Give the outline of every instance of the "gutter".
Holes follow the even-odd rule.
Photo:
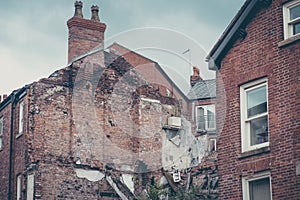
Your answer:
[[[15,96],[13,92],[11,95],[11,116],[10,121],[11,119],[10,128],[10,143],[9,164],[9,175],[8,192],[8,200],[10,200],[12,199],[13,187],[13,153],[13,141],[14,137],[13,130],[14,114],[15,104]]]

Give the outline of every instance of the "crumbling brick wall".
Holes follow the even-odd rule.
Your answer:
[[[134,171],[139,169],[139,161],[144,164],[148,170],[158,169],[161,165],[161,139],[162,127],[166,121],[167,117],[176,114],[174,107],[179,105],[175,99],[161,95],[156,88],[152,87],[139,77],[129,64],[121,58],[117,59],[107,67],[100,66],[103,62],[95,64],[92,56],[87,63],[79,61],[71,66],[55,72],[48,78],[42,79],[31,86],[29,92],[30,105],[28,147],[28,160],[31,165],[26,166],[35,173],[35,192],[36,198],[76,198],[81,195],[87,196],[94,200],[101,193],[111,193],[118,196],[105,179],[96,184],[80,178],[75,175],[74,168],[96,169],[102,171],[105,175],[105,170],[108,165],[113,169]],[[131,123],[127,117],[117,115],[125,113],[113,109],[122,109],[123,104],[128,111]],[[126,93],[130,91],[133,93],[124,97],[122,91]],[[121,78],[130,78],[126,81],[121,81]],[[87,71],[80,73],[82,69]],[[96,81],[98,74],[100,77]],[[83,90],[75,90],[79,88]]]

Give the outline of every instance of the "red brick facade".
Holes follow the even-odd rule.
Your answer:
[[[0,151],[1,158],[3,159],[1,163],[0,175],[1,181],[1,196],[6,198],[9,193],[11,198],[16,199],[16,193],[12,192],[16,190],[17,187],[16,182],[16,176],[21,174],[21,182],[25,182],[27,177],[23,176],[23,171],[26,166],[28,160],[27,139],[24,135],[29,129],[28,123],[23,123],[23,129],[22,133],[19,133],[19,111],[21,101],[24,106],[24,116],[23,122],[28,122],[28,100],[22,91],[24,92],[24,88],[18,91],[20,92],[15,92],[2,102],[3,107],[2,107],[0,112],[0,116],[3,120],[3,127],[2,148]],[[26,188],[21,188],[20,192],[24,194]],[[14,147],[13,149],[9,147]],[[13,101],[10,100],[13,99]],[[10,120],[13,119],[13,121]]]
[[[299,164],[300,158],[300,140],[299,129],[300,117],[299,113],[300,97],[300,84],[299,80],[300,58],[300,44],[298,39],[283,46],[284,35],[283,30],[283,4],[291,1],[281,0],[274,0],[269,6],[262,6],[263,1],[259,2],[257,7],[249,14],[248,23],[245,28],[247,34],[244,39],[240,38],[232,45],[224,56],[221,56],[220,68],[217,74],[217,110],[218,130],[220,130],[218,141],[218,165],[220,182],[219,183],[219,195],[220,199],[242,199],[242,179],[246,177],[250,178],[255,175],[264,172],[269,172],[271,177],[272,197],[273,200],[290,199],[299,199],[300,181],[300,176],[296,174],[296,168]],[[247,83],[264,77],[267,77],[268,87],[269,141],[269,147],[242,153],[241,145],[240,86]],[[248,1],[244,4],[249,5],[252,1]]]

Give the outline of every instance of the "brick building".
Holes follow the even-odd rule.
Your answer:
[[[216,118],[215,111],[216,89],[216,84],[215,79],[208,80],[204,80],[199,76],[200,72],[198,68],[194,66],[193,69],[193,75],[191,75],[190,80],[191,89],[187,95],[190,101],[190,110],[189,112],[194,125],[194,129],[196,133],[196,136],[203,136],[207,137],[208,147],[208,151],[216,151],[216,141],[217,137],[216,130]]]
[[[300,118],[299,114],[300,104],[300,84],[299,80],[300,58],[300,31],[299,27],[300,13],[300,0],[247,0],[208,55],[209,68],[217,71],[217,97],[216,103],[218,141],[219,198],[224,199],[299,199],[300,181],[300,138],[299,131]]]
[[[147,188],[151,182],[159,182],[167,188],[171,187],[175,193],[177,187],[186,186],[187,189],[195,176],[201,188],[201,195],[209,196],[211,182],[216,189],[218,179],[209,177],[215,169],[215,157],[211,158],[207,155],[207,138],[202,136],[195,137],[193,125],[189,120],[190,101],[164,72],[159,64],[123,47],[117,43],[104,50],[104,34],[106,26],[99,18],[97,6],[91,6],[92,15],[90,20],[82,18],[82,2],[75,1],[75,15],[67,23],[69,31],[68,42],[68,66],[54,72],[48,77],[23,87],[14,91],[0,103],[0,155],[3,160],[0,164],[0,196],[6,199],[132,199]]]

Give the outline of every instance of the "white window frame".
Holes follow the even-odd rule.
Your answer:
[[[284,39],[287,39],[291,37],[296,36],[293,33],[293,24],[298,23],[300,22],[300,17],[296,18],[297,19],[290,20],[290,9],[296,6],[300,5],[300,0],[295,0],[293,1],[292,1],[283,5],[283,14],[284,32]],[[300,33],[296,34],[296,35],[300,35]]]
[[[209,138],[208,141],[208,151],[211,152],[217,151],[216,138]],[[214,151],[210,150],[212,149],[211,142],[213,142],[213,145],[215,150]]]
[[[216,117],[215,104],[208,104],[206,105],[202,105],[196,106],[196,118],[195,122],[196,120],[197,131],[201,131],[200,130],[198,126],[198,108],[203,108],[204,110],[204,116],[208,116],[207,113],[208,107],[213,107],[214,117],[214,121],[215,125],[214,123],[215,126],[212,128],[208,128],[208,119],[205,119],[205,129],[203,130],[211,131],[216,130]]]
[[[270,135],[268,135],[268,142],[266,142],[254,145],[251,146],[250,139],[250,126],[249,122],[254,119],[266,116],[269,118],[268,100],[268,89],[267,78],[262,78],[264,79],[257,80],[240,86],[240,106],[241,126],[241,140],[242,152],[250,151],[253,150],[269,146],[269,141]],[[262,86],[264,85],[266,86],[267,106],[267,112],[262,114],[258,115],[248,118],[247,115],[247,92],[258,88]],[[268,120],[268,125],[269,123],[269,119]]]
[[[21,174],[17,175],[17,200],[20,200],[21,198],[22,187],[22,183],[21,180],[22,182]]]
[[[24,122],[23,124],[24,120],[24,101],[21,101],[19,104],[19,122],[18,133],[17,137],[18,137],[23,134],[23,130]]]
[[[167,87],[166,90],[166,95],[167,97],[171,97],[171,93],[169,89]]]
[[[0,125],[1,123],[0,128],[0,150],[4,149],[3,148],[3,125],[4,127],[3,121],[3,117],[0,117]]]
[[[34,186],[35,182],[34,179],[35,177],[34,176],[36,175],[32,174],[28,174],[27,179],[27,189],[26,193],[27,191],[26,198],[28,200],[34,200]]]
[[[272,200],[272,182],[270,172],[266,172],[258,174],[257,174],[252,177],[243,177],[242,180],[242,186],[243,196],[243,200],[250,200],[249,183],[252,181],[261,180],[259,179],[269,178],[270,186],[270,192],[271,200]]]

